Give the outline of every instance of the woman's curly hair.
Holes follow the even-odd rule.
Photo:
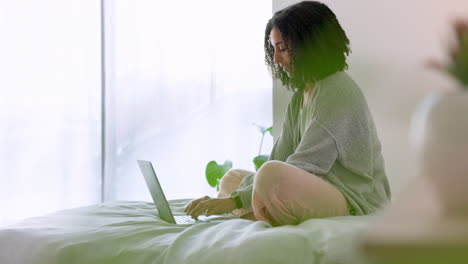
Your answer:
[[[351,51],[349,47],[349,41],[345,32],[340,25],[335,15],[325,4],[315,1],[303,1],[276,12],[266,25],[264,41],[265,61],[274,78],[280,79],[285,87],[289,90],[297,91],[295,89],[303,90],[306,83],[314,83],[336,72],[347,69],[346,57]],[[292,68],[291,77],[288,76],[279,65],[274,62],[274,48],[270,42],[270,33],[273,28],[278,29],[287,48],[291,59]]]

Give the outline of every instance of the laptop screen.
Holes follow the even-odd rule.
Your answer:
[[[159,213],[160,218],[165,221],[171,223],[176,223],[174,219],[173,215],[168,202],[164,194],[161,186],[158,179],[151,162],[142,160],[138,160],[138,164],[143,175],[155,205]]]

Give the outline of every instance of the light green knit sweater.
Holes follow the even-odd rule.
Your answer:
[[[372,213],[389,202],[391,194],[389,185],[384,168],[384,162],[381,151],[381,146],[371,114],[364,96],[358,85],[344,72],[338,72],[318,82],[314,86],[312,98],[300,114],[303,103],[303,95],[296,91],[289,102],[281,136],[276,141],[269,159],[283,161],[314,174],[329,182],[338,188],[347,199],[351,215],[362,215]],[[238,189],[233,195],[239,194],[244,207],[250,206],[252,197],[254,173],[243,179]]]

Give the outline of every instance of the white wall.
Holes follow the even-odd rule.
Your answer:
[[[464,0],[401,0],[387,1],[355,0],[351,1],[323,0],[335,13],[350,39],[352,52],[348,62],[350,75],[359,83],[367,99],[381,139],[388,177],[395,197],[400,191],[417,172],[417,166],[409,144],[409,132],[411,115],[420,101],[431,92],[440,92],[454,89],[455,83],[450,79],[426,67],[427,61],[431,59],[445,59],[445,52],[451,36],[451,23],[453,18],[460,17],[468,18],[468,1]],[[274,87],[274,113],[275,137],[279,135],[287,101],[284,88],[275,82]],[[273,11],[278,10],[298,1],[284,0],[273,0]]]

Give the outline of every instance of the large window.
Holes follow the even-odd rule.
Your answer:
[[[109,168],[106,179],[106,199],[151,199],[137,166],[136,159],[146,159],[152,161],[168,198],[186,198],[215,193],[205,180],[205,166],[211,159],[220,162],[230,158],[236,167],[254,170],[252,159],[258,153],[261,136],[253,122],[266,126],[272,125],[272,83],[264,63],[263,46],[264,28],[271,14],[271,1],[244,1],[110,1],[106,8],[107,23],[106,40],[108,38],[106,67],[107,71],[108,95],[107,99],[108,127],[107,132]],[[272,144],[272,138],[266,136],[263,149],[268,154]]]
[[[271,14],[271,1],[168,1],[140,0],[136,1],[52,0],[26,0],[0,1],[0,198],[0,226],[15,220],[67,208],[93,204],[105,200],[151,200],[136,163],[137,159],[152,160],[169,199],[195,197],[206,194],[215,195],[214,189],[208,186],[204,176],[205,166],[211,159],[220,162],[230,158],[236,167],[254,170],[251,160],[258,152],[261,135],[252,123],[268,126],[272,124],[271,80],[263,61],[263,39],[264,27]],[[272,144],[271,136],[266,136],[262,151],[268,155]],[[101,28],[103,24],[105,44],[101,50]],[[104,61],[105,76],[101,76],[102,57]],[[101,10],[105,21],[101,25]],[[102,94],[102,79],[106,85]],[[105,171],[100,171],[103,160]]]
[[[95,203],[100,201],[100,162],[101,158],[100,131],[100,7],[98,2],[91,0],[73,1],[51,0],[17,0],[0,2],[0,118],[0,225],[7,224],[14,220],[66,208]]]

